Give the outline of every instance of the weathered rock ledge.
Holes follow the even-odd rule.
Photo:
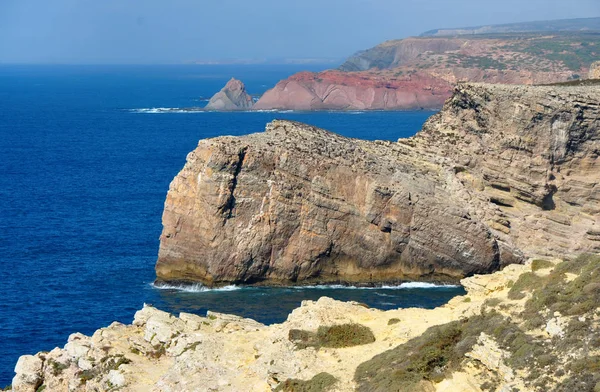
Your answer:
[[[559,256],[600,250],[600,197],[598,161],[600,120],[600,92],[592,87],[547,87],[465,84],[459,85],[440,113],[433,116],[415,137],[392,142],[371,142],[346,138],[314,127],[287,121],[275,121],[267,126],[266,132],[240,137],[221,137],[200,141],[198,147],[188,155],[186,165],[172,182],[165,203],[160,250],[156,268],[158,281],[201,282],[208,285],[239,283],[295,284],[313,282],[378,282],[408,279],[435,280],[455,280],[477,273],[487,273],[537,254]]]
[[[177,317],[148,306],[137,312],[131,325],[116,323],[96,331],[91,337],[77,333],[70,336],[66,345],[48,352],[22,356],[17,363],[12,387],[15,392],[33,392],[43,384],[48,391],[163,391],[183,392],[190,391],[270,391],[288,379],[310,379],[318,373],[326,372],[338,378],[334,391],[352,391],[356,387],[352,377],[358,365],[374,356],[423,333],[427,328],[479,313],[485,299],[506,295],[506,282],[516,279],[521,272],[530,270],[530,266],[512,266],[493,275],[469,278],[462,281],[469,293],[467,297],[457,297],[448,304],[435,310],[407,309],[384,311],[369,309],[357,303],[346,303],[324,297],[316,301],[304,301],[301,307],[294,310],[284,323],[266,326],[255,321],[209,311],[206,317],[183,313]],[[376,339],[373,343],[341,348],[300,348],[290,337],[290,330],[316,331],[321,326],[359,324],[369,328]]]
[[[534,260],[522,265],[511,265],[491,275],[479,275],[461,280],[468,295],[456,297],[444,306],[431,310],[419,309],[375,310],[356,303],[345,303],[324,297],[316,301],[304,301],[283,323],[266,326],[249,319],[211,312],[204,317],[183,313],[177,317],[148,306],[137,312],[132,325],[114,323],[88,336],[73,333],[64,348],[20,357],[12,385],[14,392],[54,391],[154,391],[158,392],[245,391],[406,391],[474,392],[487,391],[594,391],[600,383],[597,367],[600,361],[600,257],[587,256],[561,263],[557,260]]]

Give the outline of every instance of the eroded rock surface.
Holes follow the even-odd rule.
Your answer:
[[[509,263],[520,262],[524,255],[567,255],[579,252],[600,250],[597,186],[599,173],[597,163],[600,94],[592,87],[538,87],[461,84],[440,113],[432,117],[415,137],[392,142],[371,142],[346,138],[311,126],[287,121],[275,121],[267,126],[266,132],[240,137],[222,137],[200,141],[198,148],[189,154],[185,167],[172,182],[165,205],[160,251],[156,268],[158,281],[199,281],[209,285],[227,283],[378,282],[400,279],[455,279],[476,273],[491,272]]]
[[[246,92],[245,85],[239,80],[232,78],[221,91],[214,95],[205,107],[204,110],[226,111],[247,110],[252,108],[253,102],[252,97]]]
[[[301,390],[352,391],[534,391],[593,390],[600,377],[596,372],[599,357],[600,315],[597,305],[600,292],[598,256],[578,258],[568,262],[534,260],[521,265],[511,265],[491,275],[478,275],[461,280],[468,295],[456,297],[444,306],[431,310],[411,308],[382,311],[351,302],[342,302],[324,297],[316,301],[304,301],[283,323],[267,326],[250,319],[208,311],[206,317],[183,313],[177,317],[148,306],[137,312],[131,325],[115,323],[88,336],[73,333],[64,348],[20,357],[12,387],[15,392],[34,392],[40,388],[52,392],[109,391],[199,392],[204,391],[293,391],[289,386],[300,384],[314,388]],[[312,336],[323,328],[331,331],[342,326],[369,331],[369,340],[336,339],[336,344],[302,345],[302,336]],[[544,327],[559,318],[563,335]],[[319,380],[328,380],[328,388],[315,388]]]
[[[338,379],[332,391],[351,391],[355,388],[353,374],[358,365],[372,356],[422,333],[429,327],[477,312],[489,292],[482,296],[479,287],[486,287],[489,276],[481,276],[469,302],[459,297],[443,307],[434,310],[408,309],[385,311],[365,308],[362,304],[338,301],[324,297],[316,301],[305,301],[289,315],[285,323],[266,326],[253,320],[209,311],[205,317],[182,313],[177,317],[149,306],[138,311],[131,326],[114,323],[95,332],[91,337],[80,334],[73,334],[63,349],[57,348],[49,352],[20,357],[12,387],[17,392],[33,392],[42,385],[52,392],[108,390],[115,388],[121,391],[253,391],[271,391],[287,379],[309,380],[318,373],[325,372]],[[320,327],[346,324],[360,325],[372,331],[376,341],[349,347],[329,348],[298,347],[291,338],[290,330],[315,331]],[[494,286],[494,294],[508,289]],[[514,269],[503,273],[512,278]]]

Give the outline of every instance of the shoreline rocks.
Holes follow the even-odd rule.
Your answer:
[[[569,339],[566,332],[579,336],[589,328],[589,337],[598,336],[599,316],[595,307],[583,306],[590,295],[599,295],[589,289],[597,286],[598,273],[586,274],[589,269],[598,270],[598,257],[589,256],[562,263],[558,260],[530,260],[522,265],[511,265],[491,275],[477,275],[461,281],[467,293],[434,310],[409,308],[384,311],[323,297],[316,301],[303,301],[282,324],[264,325],[253,320],[209,311],[205,317],[184,313],[175,316],[146,305],[136,313],[132,325],[114,323],[98,330],[91,336],[72,334],[64,348],[20,357],[12,387],[15,392],[33,392],[42,387],[53,392],[106,390],[166,392],[205,391],[264,391],[283,390],[294,385],[312,385],[326,382],[330,391],[342,392],[351,391],[397,390],[406,381],[411,386],[403,390],[426,391],[537,390],[536,385],[543,385],[549,390],[558,385],[570,385],[570,377],[588,383],[593,370],[570,370],[571,363],[593,364],[596,359],[581,348],[586,338]],[[577,305],[572,314],[540,309],[536,316],[542,329],[531,328],[531,299],[538,290],[542,296],[553,292],[544,290],[545,285],[568,284],[573,283],[566,291],[574,295],[587,294],[576,299]],[[417,360],[443,361],[439,368],[415,367],[414,376],[402,381],[403,373],[388,373],[401,368],[405,356],[403,349]],[[555,358],[554,367],[565,368],[564,376],[541,372],[540,358]],[[425,348],[435,347],[449,332],[455,336],[448,346],[442,345],[439,350],[456,350],[446,353],[432,349],[410,350],[411,345],[423,344]],[[571,275],[568,282],[556,278],[566,271]],[[423,371],[437,375],[419,381]],[[561,319],[561,333],[555,333],[553,326]],[[369,377],[369,368],[377,368],[377,377]],[[577,279],[583,279],[587,284],[579,288]],[[563,307],[569,303],[566,297],[559,304]]]

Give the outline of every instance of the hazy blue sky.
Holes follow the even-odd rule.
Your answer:
[[[87,63],[177,63],[194,60],[234,58],[291,57],[323,57],[342,58],[388,39],[401,38],[436,28],[553,19],[600,16],[600,0],[110,0],[0,0],[0,62]]]

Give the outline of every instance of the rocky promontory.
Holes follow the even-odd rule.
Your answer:
[[[231,78],[222,90],[215,94],[209,101],[203,110],[226,111],[247,110],[252,108],[253,104],[253,99],[246,91],[245,85],[240,81],[234,78]]]
[[[446,99],[450,97],[456,82],[478,82],[512,84],[544,84],[568,81],[586,77],[592,61],[600,58],[600,51],[597,45],[597,32],[566,32],[556,31],[544,33],[524,31],[519,33],[442,36],[411,37],[399,40],[392,40],[359,52],[347,59],[338,69],[315,73],[301,72],[281,81],[272,89],[266,92],[255,105],[255,109],[326,110],[406,110],[440,108]]]
[[[441,112],[433,116],[415,137],[394,142],[370,142],[347,138],[314,127],[287,121],[275,121],[267,126],[266,132],[240,137],[225,137],[203,140],[188,156],[186,165],[172,183],[165,204],[160,250],[156,268],[158,282],[201,282],[209,286],[230,283],[261,284],[290,284],[338,282],[374,283],[409,279],[430,280],[455,280],[477,273],[487,273],[535,255],[561,256],[600,250],[600,200],[597,196],[600,119],[600,93],[593,87],[535,87],[475,84],[460,84]]]

